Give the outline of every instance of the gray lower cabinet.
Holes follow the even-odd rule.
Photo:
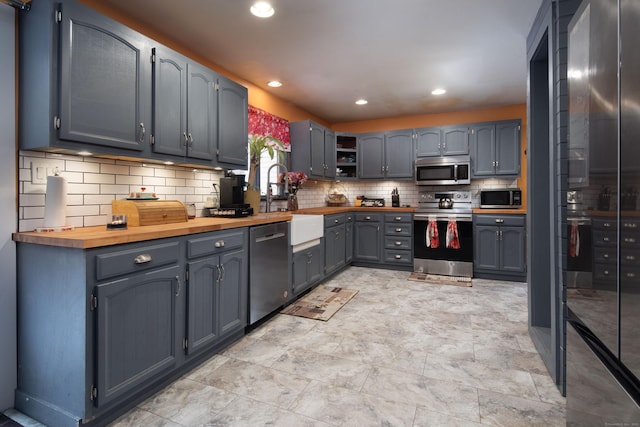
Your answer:
[[[473,216],[474,232],[474,277],[479,277],[509,280],[524,280],[526,276],[526,238],[525,215],[481,215]]]
[[[346,213],[345,226],[345,263],[349,264],[353,261],[354,233],[354,219],[355,217],[353,213]]]
[[[346,233],[346,226],[347,216],[343,213],[338,214],[326,215],[324,219],[325,223],[324,236],[325,254],[324,275],[330,275],[346,265],[346,250],[347,246]]]
[[[353,258],[354,262],[380,263],[382,259],[382,255],[383,217],[382,213],[366,212],[356,212],[354,226],[354,249]]]
[[[246,326],[247,312],[247,258],[245,250],[246,233],[241,230],[235,231],[210,233],[187,240],[186,290],[187,296],[187,329],[186,340],[183,345],[187,354],[191,355],[203,349],[209,348],[222,337],[242,329]]]
[[[410,213],[387,213],[384,218],[384,262],[388,264],[392,264],[400,266],[413,267],[413,215]]]
[[[20,59],[19,72],[20,149],[40,149],[67,152],[90,151],[94,153],[118,154],[137,157],[147,150],[150,127],[151,84],[150,43],[144,36],[75,1],[58,2],[43,0],[30,4],[30,10],[20,10],[19,17]]]
[[[292,296],[298,296],[318,282],[324,277],[324,245],[319,244],[292,254]]]
[[[18,243],[18,350],[19,354],[18,385],[15,395],[15,405],[18,410],[49,426],[75,426],[93,421],[103,424],[153,393],[244,333],[247,316],[247,259],[244,249],[249,241],[245,228],[227,232],[204,233],[194,236],[170,238],[92,249],[80,249]],[[39,260],[35,269],[33,259]]]
[[[471,139],[472,153],[471,157],[472,167],[472,177],[511,176],[518,176],[520,172],[520,156],[521,146],[520,129],[520,120],[510,120],[497,122],[479,123],[471,126]]]

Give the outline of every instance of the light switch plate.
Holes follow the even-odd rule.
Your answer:
[[[54,163],[57,161],[52,161],[48,159],[31,159],[31,184],[47,184],[47,177],[55,174],[56,168],[60,167]]]

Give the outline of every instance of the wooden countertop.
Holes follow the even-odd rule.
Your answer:
[[[123,230],[107,230],[105,225],[79,228],[67,231],[41,233],[37,232],[21,232],[12,234],[13,240],[17,242],[30,243],[54,246],[85,249],[171,237],[250,226],[286,221],[292,220],[291,212],[274,212],[272,213],[264,213],[242,218],[221,218],[201,217],[178,223],[142,226],[131,226]]]
[[[520,208],[493,209],[474,208],[472,211],[473,214],[493,214],[493,215],[497,214],[502,215],[525,214],[527,213],[526,209]]]
[[[131,226],[123,230],[107,230],[105,225],[79,228],[67,231],[41,233],[37,232],[20,232],[12,234],[12,239],[17,242],[63,247],[85,249],[171,237],[258,225],[292,220],[292,214],[314,214],[325,215],[337,213],[359,211],[394,212],[413,212],[415,208],[371,207],[357,207],[349,206],[331,207],[322,207],[302,209],[295,212],[280,212],[264,213],[242,218],[222,218],[200,217],[183,222],[169,224],[142,226]]]

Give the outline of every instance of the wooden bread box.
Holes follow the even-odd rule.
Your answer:
[[[186,206],[180,201],[176,200],[112,200],[112,214],[127,215],[127,222],[128,226],[140,226],[187,222],[188,219]]]

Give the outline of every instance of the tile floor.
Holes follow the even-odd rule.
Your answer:
[[[351,426],[498,426],[565,425],[564,400],[553,384],[527,333],[527,284],[474,279],[472,288],[407,281],[408,273],[376,269],[350,267],[325,284],[360,290],[358,294],[327,322],[279,314],[222,352],[120,418],[112,426]]]

